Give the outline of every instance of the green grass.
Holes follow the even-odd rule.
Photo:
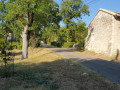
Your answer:
[[[110,82],[103,77],[92,71],[81,65],[71,61],[72,60],[68,60],[64,59],[58,55],[53,52],[49,51],[48,49],[42,48],[37,48],[32,51],[29,47],[29,58],[25,60],[20,60],[21,55],[20,50],[14,50],[12,51],[16,53],[15,66],[15,75],[7,78],[0,78],[0,89],[5,90],[120,90],[119,85]],[[82,75],[83,73],[87,73],[89,75]]]

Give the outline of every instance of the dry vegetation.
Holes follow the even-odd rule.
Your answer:
[[[96,58],[104,59],[110,61],[120,62],[120,54],[118,55],[118,57],[115,56],[109,57],[99,53],[96,53],[92,51],[85,50],[85,51],[80,51],[80,53],[85,54],[96,57]],[[73,51],[76,51],[76,50],[73,50]],[[117,58],[117,59],[116,59]]]
[[[5,78],[0,78],[0,90],[120,90],[119,85],[112,83],[108,81],[103,77],[100,76],[94,72],[76,63],[69,60],[64,59],[58,55],[52,52],[47,49],[43,48],[37,48],[33,50],[30,47],[29,49],[29,58],[25,60],[20,60],[21,55],[21,51],[17,50],[14,50],[12,51],[16,53],[15,62],[15,72],[14,76],[9,77]],[[83,75],[84,74],[86,75]]]
[[[93,51],[84,50],[78,51],[77,49],[73,49],[71,50],[79,53],[88,55],[93,56],[97,58],[104,59],[109,61],[114,60],[114,57],[109,57],[102,54],[93,52]]]

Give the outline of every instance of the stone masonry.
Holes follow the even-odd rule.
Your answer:
[[[120,48],[120,13],[115,12],[103,9],[100,9],[91,22],[88,27],[88,34],[85,40],[85,49],[90,50],[88,51],[93,51],[97,53],[101,53],[105,55],[110,57],[119,54]]]

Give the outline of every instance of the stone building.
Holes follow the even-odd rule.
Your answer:
[[[15,40],[14,35],[13,33],[8,33],[7,40],[12,41],[14,41]]]
[[[120,46],[120,13],[115,12],[103,9],[100,9],[95,16],[91,22],[88,27],[88,34],[85,40],[85,49],[90,50],[88,51],[93,51],[97,53],[101,53],[107,56],[114,56],[118,54],[119,54]]]

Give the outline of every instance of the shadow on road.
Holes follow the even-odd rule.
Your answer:
[[[70,58],[70,59],[83,65],[84,66],[85,66],[90,69],[95,71],[101,75],[106,77],[108,79],[113,82],[119,83],[120,85],[120,63],[119,63],[112,61],[107,61],[102,59],[96,58],[98,59],[89,59],[91,58],[86,59],[74,58]]]
[[[115,62],[113,61],[109,61],[102,59],[87,55],[75,52],[69,49],[64,48],[60,48],[52,47],[47,45],[43,45],[43,47],[47,47],[45,48],[49,47],[49,49],[57,53],[61,56],[67,59],[69,59],[78,63],[79,63],[88,68],[95,71],[101,75],[106,77],[108,79],[113,82],[119,83],[120,85],[120,63]]]

